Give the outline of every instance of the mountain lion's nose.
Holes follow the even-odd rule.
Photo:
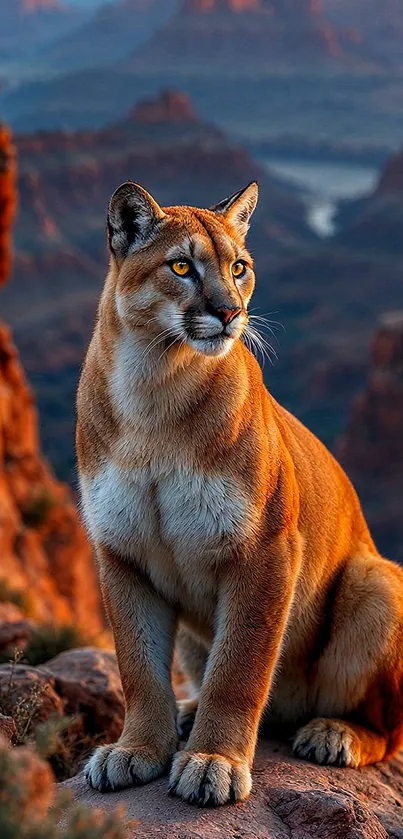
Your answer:
[[[224,326],[227,326],[235,317],[241,313],[241,307],[226,308],[228,307],[220,307],[216,309],[216,313],[219,319],[220,319]]]

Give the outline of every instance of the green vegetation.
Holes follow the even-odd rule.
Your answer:
[[[54,506],[55,500],[52,494],[45,488],[25,506],[21,510],[22,518],[26,527],[32,529],[37,529],[46,521],[53,506]]]
[[[45,624],[40,626],[34,630],[29,640],[27,645],[21,655],[20,661],[31,666],[40,666],[64,651],[85,646],[94,646],[95,642],[94,639],[85,638],[78,628],[72,625],[58,626]],[[0,652],[0,664],[9,663],[11,656],[15,654],[15,650],[8,650]]]
[[[77,627],[73,625],[67,625],[59,627],[45,624],[37,628],[32,635],[23,655],[24,662],[32,666],[38,666],[45,663],[59,654],[64,651],[94,644],[93,639],[85,638]]]
[[[30,614],[32,606],[30,597],[27,593],[17,589],[13,589],[9,584],[7,580],[3,578],[0,578],[0,602],[10,602],[19,607],[26,615]]]

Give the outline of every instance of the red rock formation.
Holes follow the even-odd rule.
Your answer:
[[[85,631],[92,634],[98,632],[102,625],[100,600],[91,550],[81,525],[69,489],[57,481],[41,455],[38,434],[38,420],[33,396],[27,383],[8,329],[0,322],[0,536],[1,554],[0,577],[6,579],[8,586],[29,593],[32,606],[32,616],[38,620],[62,623],[75,622]],[[14,156],[8,133],[4,129],[0,133],[0,277],[4,279],[10,267],[10,227],[16,201]]]
[[[15,150],[11,142],[11,138],[9,130],[4,126],[0,124],[0,286],[4,283],[9,273],[11,265],[11,250],[10,229],[14,218],[16,205],[16,198],[15,179],[16,175]]]

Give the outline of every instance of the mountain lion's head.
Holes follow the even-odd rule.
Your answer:
[[[245,246],[245,239],[258,197],[258,188],[255,182],[208,210],[182,206],[162,208],[144,188],[128,181],[118,188],[111,199],[108,216],[108,237],[116,283],[116,306],[119,317],[130,330],[145,329],[168,346],[181,343],[206,356],[226,354],[241,335],[248,321],[247,309],[254,286],[253,260]]]

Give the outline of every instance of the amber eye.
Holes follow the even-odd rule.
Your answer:
[[[190,271],[190,265],[187,261],[183,260],[179,260],[171,263],[171,268],[174,273],[180,277],[184,277],[188,275]]]
[[[233,277],[237,279],[241,278],[246,272],[246,266],[244,262],[242,261],[237,261],[232,265],[232,269],[231,269]]]

